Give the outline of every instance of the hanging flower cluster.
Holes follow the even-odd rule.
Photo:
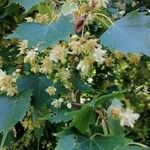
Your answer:
[[[15,87],[16,78],[13,77],[13,76],[5,74],[7,73],[5,72],[0,69],[0,91],[2,92],[6,92],[8,96],[13,96],[18,93],[17,90],[16,85]]]
[[[129,108],[125,109],[122,108],[122,106],[117,106],[117,105],[115,106],[110,106],[109,111],[112,117],[118,117],[120,120],[120,124],[121,126],[125,126],[133,128],[136,121],[137,120],[138,120],[140,115],[138,113],[134,113],[134,112],[133,110]]]

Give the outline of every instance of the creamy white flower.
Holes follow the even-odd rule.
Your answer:
[[[72,108],[72,105],[70,101],[68,104],[67,102],[67,108],[70,109]]]
[[[87,101],[85,98],[81,97],[80,99],[80,103],[83,104]]]
[[[87,79],[88,83],[92,83],[93,81],[93,79],[91,78],[89,78]]]
[[[60,99],[56,99],[50,104],[56,108],[59,108],[60,107],[64,100],[63,98],[58,98]]]
[[[101,64],[102,63],[105,61],[106,51],[101,49],[103,48],[100,46],[98,48],[94,50],[93,57],[95,61]]]
[[[58,45],[56,46],[51,50],[50,55],[50,59],[56,63],[60,60],[63,64],[65,61],[66,54],[67,50],[60,45]]]
[[[12,87],[8,89],[7,92],[8,97],[9,96],[13,96],[19,92],[17,91],[16,87]]]
[[[81,70],[82,74],[86,75],[89,71],[90,67],[93,65],[93,59],[88,57],[86,57],[82,60],[81,60],[77,66],[77,69],[80,70]]]
[[[51,86],[49,86],[46,90],[46,92],[50,95],[55,95],[56,91],[57,91],[55,87]]]
[[[120,121],[120,125],[123,126],[127,126],[133,128],[136,120],[139,118],[139,114],[138,113],[134,113],[132,109],[127,108],[127,110],[122,112],[120,115],[121,120]]]
[[[35,73],[35,74],[39,72],[40,68],[40,67],[37,63],[33,63],[32,65],[31,63],[31,71]]]
[[[24,41],[20,41],[18,47],[19,45],[20,54],[25,54],[27,50],[28,46],[28,40],[22,40]]]
[[[46,14],[36,14],[35,18],[35,22],[42,23],[48,23],[49,21],[50,20],[48,15]]]
[[[60,80],[64,83],[68,82],[69,77],[70,79],[71,74],[69,69],[67,68],[61,68],[58,73],[57,75],[59,79],[60,77]]]
[[[42,67],[41,65],[40,71],[41,73],[50,74],[52,73],[53,63],[52,65],[52,60],[50,59],[51,58],[46,56],[42,61]]]
[[[108,0],[94,0],[89,0],[89,6],[92,6],[93,2],[94,1],[94,2],[96,5],[96,7],[102,7],[106,8],[107,6]]]
[[[13,95],[17,94],[17,90],[15,85],[13,84],[17,81],[16,80],[15,78],[11,76],[6,74],[6,72],[5,72],[0,69],[0,91],[5,92],[7,92],[7,95],[10,96],[15,96]]]
[[[35,63],[36,57],[38,53],[34,50],[29,50],[31,51],[27,52],[27,54],[24,58],[24,63],[28,63],[33,64]]]
[[[112,116],[113,117],[120,117],[120,115],[122,112],[122,106],[118,105],[113,106],[113,105],[109,107],[108,110],[108,114]]]

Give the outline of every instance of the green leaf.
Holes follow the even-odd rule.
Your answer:
[[[65,136],[60,139],[58,143],[56,148],[54,149],[57,150],[74,150],[75,143],[75,139],[73,135],[67,135],[69,136]]]
[[[20,5],[25,8],[25,10],[26,12],[30,10],[34,5],[38,4],[44,0],[9,0],[10,5],[11,3],[15,3]]]
[[[101,38],[100,38],[103,45],[107,47],[111,50],[120,50],[126,53],[130,52],[141,53],[145,54],[149,56],[150,56],[150,16],[147,16],[143,13],[139,13],[135,11],[136,12],[132,12],[127,15],[119,20],[115,22],[115,24],[103,34]]]
[[[61,108],[63,109],[57,109],[53,110],[53,113],[50,117],[49,121],[52,123],[69,122],[68,121],[72,119],[72,115],[71,115],[67,112],[71,112],[67,110],[69,109]]]
[[[120,120],[118,119],[113,118],[109,118],[108,121],[109,129],[112,135],[123,135],[124,134],[124,130],[123,129],[120,125]]]
[[[94,136],[90,137],[86,136],[72,134],[69,134],[65,135],[61,135],[57,145],[55,149],[56,150],[121,150],[121,148],[126,146],[132,142],[132,140],[128,139],[123,136],[105,136],[107,137]]]
[[[76,111],[74,117],[74,119],[72,123],[72,126],[76,127],[81,133],[84,133],[89,131],[90,129],[89,130],[89,125],[95,123],[96,114],[94,110],[91,106],[85,105],[85,106],[81,108],[81,110]]]
[[[67,15],[69,16],[61,16],[58,21],[48,24],[30,23],[24,23],[20,24],[14,32],[5,38],[11,39],[12,38],[17,38],[23,40],[28,40],[29,44],[30,47],[35,48],[36,48],[37,46],[38,50],[42,50],[48,47],[48,46],[52,46],[56,44],[61,40],[67,40],[70,36],[71,32],[72,34],[74,30],[73,19],[71,15]]]
[[[54,11],[52,6],[44,3],[42,3],[38,5],[38,10],[40,14],[47,14],[49,17],[51,21],[53,19],[53,15]]]
[[[38,110],[40,108],[49,101],[51,102],[52,101],[52,97],[45,91],[48,87],[52,85],[53,83],[44,76],[32,75],[28,76],[23,76],[20,78],[19,79],[17,83],[18,83],[18,87],[19,91],[23,91],[27,89],[32,89],[33,91],[33,104],[34,108]]]
[[[3,95],[0,96],[0,128],[0,133],[4,132],[3,133],[3,136],[1,146],[2,147],[4,143],[8,132],[17,122],[22,121],[22,120],[24,117],[29,108],[30,104],[31,96],[32,96],[32,92],[29,90],[24,92],[23,92],[14,97],[10,97]]]
[[[101,96],[96,99],[96,100],[91,103],[93,105],[100,105],[109,101],[109,100],[113,100],[115,98],[119,98],[123,97],[123,93],[126,91],[117,91],[119,92],[115,92]]]
[[[10,97],[3,95],[0,96],[0,127],[0,132],[8,132],[8,130],[14,126],[17,122],[22,120],[26,113],[30,105],[31,95],[32,97],[32,93],[29,89],[28,91],[23,92],[14,97]]]
[[[130,146],[132,145],[128,146],[120,150],[150,150],[150,148],[146,147],[136,146]]]
[[[77,91],[84,92],[93,92],[94,90],[92,87],[92,86],[87,83],[86,82],[85,80],[81,78],[79,74],[75,73],[73,73],[71,77],[71,81],[73,85],[75,90]]]

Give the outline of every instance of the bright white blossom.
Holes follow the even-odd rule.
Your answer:
[[[139,114],[138,113],[134,113],[132,109],[128,108],[126,110],[122,107],[122,103],[120,101],[116,100],[114,100],[111,105],[111,107],[110,105],[107,111],[109,116],[110,115],[112,117],[116,117],[120,119],[120,124],[121,126],[125,126],[133,128],[136,120],[139,118]]]
[[[87,79],[88,83],[92,83],[93,81],[93,79],[91,78],[89,78]]]
[[[103,48],[100,46],[98,48],[94,50],[93,57],[95,61],[101,64],[102,63],[105,61],[106,51],[101,49]]]
[[[72,105],[70,101],[68,104],[67,102],[67,108],[70,109],[72,108]]]
[[[50,104],[56,108],[59,108],[64,101],[64,99],[62,98],[58,98],[60,99],[56,99]]]
[[[27,17],[25,18],[27,22],[34,22],[34,19],[31,17]]]
[[[80,99],[80,103],[83,104],[86,102],[86,99],[82,97]]]
[[[133,128],[136,120],[139,118],[139,114],[135,113],[134,113],[132,109],[127,108],[127,110],[122,112],[120,115],[121,119],[120,123],[122,127],[123,126],[127,126]]]
[[[50,95],[55,95],[56,91],[57,91],[55,87],[51,86],[49,86],[46,90],[46,92]]]

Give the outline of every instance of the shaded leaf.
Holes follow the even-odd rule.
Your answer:
[[[66,135],[64,131],[63,135],[60,136],[60,139],[57,146],[56,146],[55,150],[121,150],[121,148],[126,146],[132,142],[132,140],[128,139],[123,136],[108,136],[104,137],[98,136],[94,136],[90,137],[76,134],[72,133],[73,134],[67,132],[67,134]]]
[[[27,89],[32,89],[33,91],[33,106],[36,108],[34,109],[38,109],[45,105],[46,103],[48,103],[46,102],[51,100],[52,102],[52,97],[45,91],[49,86],[53,84],[53,83],[44,76],[32,75],[28,76],[21,76],[23,77],[19,78],[18,83],[18,87],[19,91],[23,91]]]
[[[10,5],[11,3],[15,3],[20,5],[25,8],[25,10],[26,12],[30,10],[33,6],[43,1],[44,0],[9,0]]]
[[[72,119],[72,115],[67,112],[69,112],[68,109],[62,108],[63,109],[59,109],[53,110],[53,113],[50,118],[49,121],[51,121],[51,123],[58,123],[63,122],[67,122]]]
[[[69,16],[61,16],[58,21],[48,24],[30,23],[27,22],[25,23],[20,24],[14,32],[5,38],[11,39],[12,38],[17,38],[23,40],[28,40],[29,46],[31,46],[33,48],[37,47],[39,49],[37,50],[42,50],[48,47],[49,46],[53,46],[59,42],[61,40],[67,40],[70,36],[71,32],[72,34],[74,30],[73,19],[71,15],[67,15]]]
[[[14,97],[10,97],[3,95],[0,96],[0,133],[3,133],[2,142],[1,140],[1,145],[0,149],[2,148],[5,142],[8,132],[14,125],[20,121],[22,121],[25,115],[29,108],[30,104],[31,96],[32,96],[32,92],[30,91],[26,91],[24,92],[23,92]]]
[[[120,50],[126,53],[129,52],[142,53],[147,55],[150,56],[150,16],[147,16],[143,13],[139,13],[135,11],[136,12],[132,12],[127,15],[119,20],[115,22],[115,24],[102,35],[100,39],[101,39],[102,44],[107,47],[111,50]]]
[[[74,117],[74,119],[72,123],[72,126],[76,127],[81,133],[84,133],[89,131],[90,129],[89,130],[89,125],[95,123],[95,120],[96,114],[94,110],[91,106],[85,105],[85,106],[81,108],[81,110],[76,111]]]
[[[29,89],[28,91],[23,92],[14,97],[10,97],[3,95],[0,96],[0,132],[4,132],[5,133],[9,131],[18,121],[22,121],[22,120],[29,108],[30,104],[31,97],[32,95],[32,93]]]

